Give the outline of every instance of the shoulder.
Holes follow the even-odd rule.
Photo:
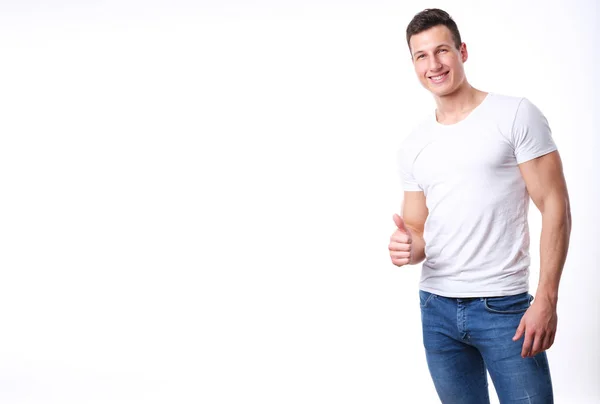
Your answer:
[[[490,108],[486,108],[486,113],[483,119],[495,121],[498,126],[505,137],[510,138],[513,136],[513,131],[520,127],[527,127],[533,125],[546,124],[546,119],[538,107],[526,97],[522,96],[516,96],[493,93],[490,93],[489,104]]]
[[[432,133],[430,124],[426,119],[419,122],[410,132],[400,145],[399,149],[396,150],[396,156],[399,163],[406,171],[410,171],[416,158],[427,143],[427,139],[430,139]]]
[[[515,96],[489,92],[489,98],[490,102],[493,106],[496,111],[503,111],[509,114],[515,114],[518,109],[523,102],[527,100],[524,96]]]
[[[408,135],[403,140],[400,145],[399,153],[409,154],[415,150],[419,149],[425,140],[430,137],[432,133],[432,123],[430,117],[422,117],[414,127],[410,131]]]
[[[496,110],[503,111],[512,116],[517,118],[517,115],[526,116],[536,115],[540,113],[539,109],[529,98],[522,96],[516,96],[494,93],[490,93],[490,100]]]

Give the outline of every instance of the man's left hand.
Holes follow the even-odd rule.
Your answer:
[[[557,326],[557,318],[556,305],[549,300],[541,296],[538,300],[537,296],[532,304],[523,316],[514,336],[513,341],[519,340],[524,334],[525,338],[522,349],[521,357],[528,357],[532,357],[550,348],[554,342]]]

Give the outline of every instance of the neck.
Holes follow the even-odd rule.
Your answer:
[[[482,98],[484,98],[486,93],[476,89],[466,82],[453,93],[447,95],[434,97],[437,105],[437,114],[438,118],[445,118],[458,117],[470,111],[481,102]]]

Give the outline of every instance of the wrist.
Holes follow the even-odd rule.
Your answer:
[[[543,300],[550,303],[555,306],[557,305],[558,299],[558,291],[541,287],[538,287],[538,289],[535,296],[536,300]]]

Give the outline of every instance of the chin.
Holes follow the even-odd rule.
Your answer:
[[[456,92],[457,88],[455,87],[448,86],[447,88],[431,88],[429,89],[431,93],[439,97],[450,95]]]

